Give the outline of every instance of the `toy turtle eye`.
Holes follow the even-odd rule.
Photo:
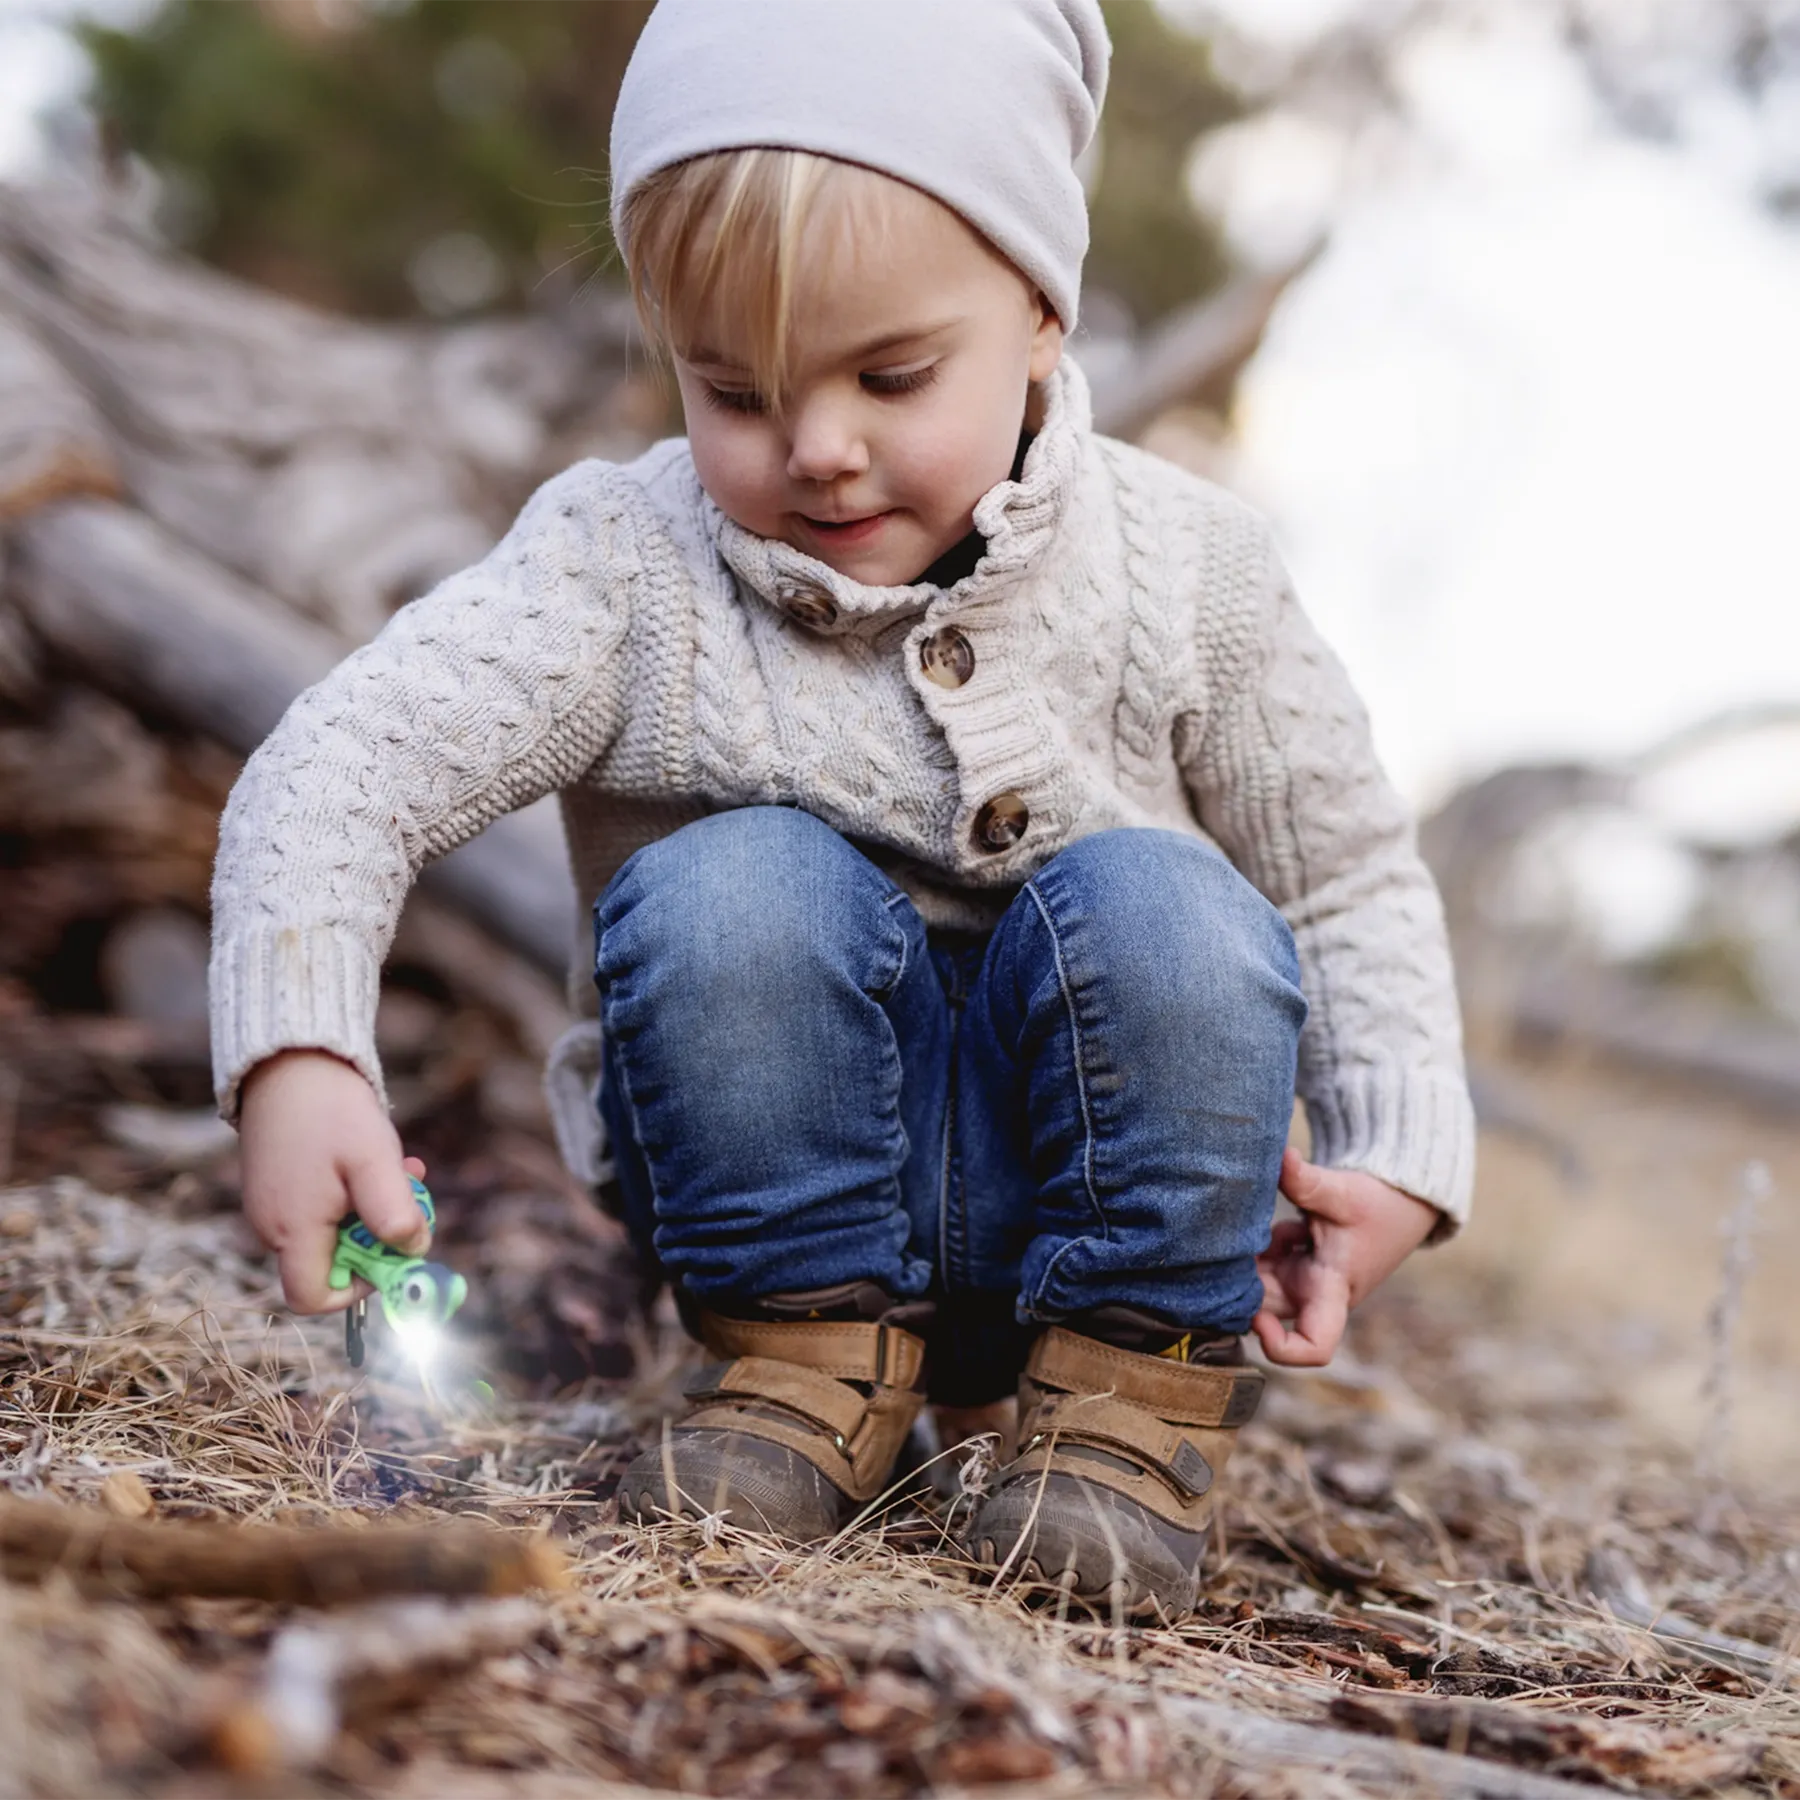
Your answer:
[[[410,1303],[417,1304],[422,1303],[427,1297],[427,1286],[420,1277],[414,1276],[407,1281],[404,1291],[405,1297]]]

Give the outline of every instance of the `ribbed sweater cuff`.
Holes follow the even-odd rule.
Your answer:
[[[1446,1218],[1431,1238],[1435,1242],[1456,1232],[1468,1219],[1474,1176],[1475,1120],[1466,1084],[1454,1075],[1432,1071],[1351,1069],[1339,1071],[1329,1090],[1307,1100],[1314,1163],[1363,1171],[1439,1208]]]
[[[327,928],[305,930],[271,925],[215,939],[210,975],[213,1067],[219,1111],[227,1120],[236,1121],[242,1080],[254,1066],[283,1049],[325,1050],[351,1063],[370,1082],[385,1107],[388,1100],[374,1041],[374,1019],[380,984],[380,965],[346,933]]]

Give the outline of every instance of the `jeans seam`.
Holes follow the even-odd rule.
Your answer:
[[[948,1003],[949,1035],[946,1063],[943,1150],[940,1177],[938,1259],[941,1276],[946,1286],[966,1279],[968,1266],[968,1221],[956,1179],[960,1171],[956,1141],[961,1101],[958,1065],[964,1021],[960,1004]]]
[[[1022,1293],[1021,1298],[1027,1313],[1034,1317],[1041,1317],[1037,1310],[1057,1277],[1060,1263],[1074,1252],[1089,1239],[1071,1238],[1064,1243],[1051,1257],[1045,1266],[1034,1293],[1028,1296]]]
[[[610,1037],[614,1045],[614,1064],[618,1077],[618,1084],[631,1130],[632,1144],[649,1190],[651,1209],[651,1240],[653,1249],[660,1222],[658,1215],[661,1196],[655,1167],[645,1148],[640,1116],[623,1047],[626,1039],[608,1027],[606,993],[598,994],[598,1009],[603,1036]],[[597,974],[604,937],[604,926],[596,937],[595,965]]]
[[[905,927],[896,920],[895,924],[900,938],[900,949],[898,966],[884,991],[891,994],[897,990],[906,975],[909,961],[909,949]],[[896,889],[883,899],[883,907],[892,915],[896,905],[909,899],[903,890]]]
[[[1110,1225],[1099,1199],[1094,1173],[1096,1138],[1094,1115],[1087,1080],[1080,1023],[1060,937],[1045,900],[1036,883],[1031,881],[1024,890],[1031,898],[1049,934],[1059,989],[1069,1021],[1072,1061],[1084,1129],[1083,1184],[1102,1238],[1110,1239]]]

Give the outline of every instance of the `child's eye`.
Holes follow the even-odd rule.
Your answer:
[[[933,363],[914,370],[898,372],[865,372],[860,379],[866,390],[880,395],[895,395],[916,392],[928,387],[937,377],[939,364]]]
[[[759,414],[765,410],[764,399],[755,390],[724,388],[709,382],[703,384],[703,394],[708,404],[719,409],[745,414]]]

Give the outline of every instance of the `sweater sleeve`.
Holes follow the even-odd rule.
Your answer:
[[[349,1060],[386,1097],[373,1032],[380,971],[409,887],[422,865],[476,835],[490,821],[576,779],[608,746],[622,722],[621,658],[636,558],[631,520],[604,465],[580,465],[540,489],[493,552],[396,614],[381,634],[299,697],[247,764],[224,809],[212,891],[211,1020],[215,1086],[221,1112],[235,1118],[241,1081],[254,1065],[284,1048],[316,1048]]]
[[[1202,823],[1240,870],[1282,911],[1294,934],[1309,1011],[1300,1046],[1297,1086],[1308,1113],[1315,1162],[1368,1172],[1436,1206],[1447,1216],[1437,1236],[1466,1221],[1474,1175],[1474,1120],[1462,1060],[1460,1020],[1441,901],[1419,854],[1410,814],[1377,762],[1364,709],[1341,665],[1301,609],[1260,521],[1244,521],[1256,535],[1248,617],[1229,618],[1203,652],[1214,682],[1206,703],[1186,720],[1177,746],[1191,798]]]

